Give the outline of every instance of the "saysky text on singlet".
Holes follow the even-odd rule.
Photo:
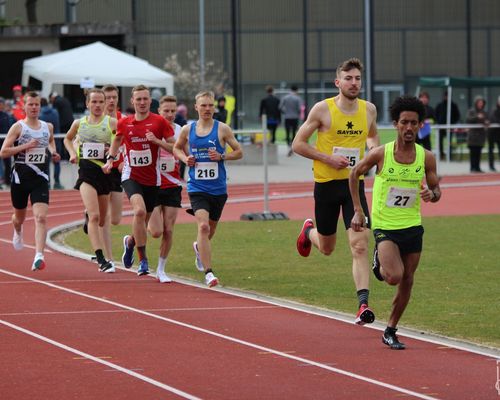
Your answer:
[[[330,98],[325,100],[330,112],[331,125],[328,131],[318,132],[317,136],[316,149],[322,153],[330,155],[335,154],[345,156],[349,161],[349,167],[341,169],[336,169],[318,160],[313,160],[314,181],[321,183],[336,180],[348,179],[350,171],[363,157],[365,152],[366,140],[368,133],[368,123],[366,105],[366,101],[358,99],[358,110],[353,114],[345,114],[336,106],[334,98]],[[363,175],[359,178],[363,179]]]

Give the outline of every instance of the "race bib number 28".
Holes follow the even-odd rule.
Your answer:
[[[103,159],[104,157],[105,148],[104,143],[97,143],[85,142],[82,146],[82,150],[83,154],[82,158],[87,159]]]

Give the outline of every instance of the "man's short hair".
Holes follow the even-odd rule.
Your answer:
[[[99,88],[90,88],[92,89],[88,89],[85,93],[86,99],[86,101],[87,103],[90,99],[90,95],[93,93],[98,93],[102,94],[105,99],[105,94],[103,90]]]
[[[149,93],[150,91],[149,87],[146,86],[142,84],[141,84],[133,87],[131,93],[133,97],[134,93],[134,92],[139,91],[147,90]]]
[[[215,99],[215,94],[211,91],[200,91],[195,97],[195,101],[202,97],[211,97],[214,101]]]
[[[363,65],[359,59],[354,57],[344,61],[344,62],[338,65],[336,72],[336,76],[339,77],[341,72],[345,72],[349,71],[353,69],[357,69],[361,72],[363,72]]]
[[[115,85],[109,84],[106,85],[102,87],[102,89],[104,92],[117,91],[115,92],[119,93],[119,89]]]
[[[271,94],[275,91],[274,90],[273,86],[269,85],[267,86],[266,87],[266,92],[270,94]]]
[[[38,92],[34,91],[29,91],[25,93],[24,97],[24,101],[25,103],[27,102],[27,98],[35,98],[40,97],[40,94]]]
[[[159,102],[160,104],[160,105],[166,102],[177,103],[177,99],[175,96],[167,95],[166,95],[161,97]]]
[[[402,112],[409,111],[416,112],[418,115],[419,122],[425,121],[425,107],[423,103],[417,98],[413,96],[406,95],[397,98],[390,107],[391,120],[398,121]]]

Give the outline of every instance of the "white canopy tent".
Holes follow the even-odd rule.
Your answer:
[[[22,85],[27,87],[30,76],[42,81],[42,96],[47,97],[52,90],[53,84],[70,84],[79,85],[84,81],[91,81],[96,85],[113,84],[117,86],[131,87],[141,84],[154,88],[165,88],[167,94],[174,95],[174,80],[172,75],[150,64],[144,60],[116,49],[98,41],[91,44],[68,50],[24,60],[23,66]]]

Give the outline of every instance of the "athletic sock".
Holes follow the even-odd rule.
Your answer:
[[[205,271],[205,275],[209,273],[213,273],[212,269],[210,268]]]
[[[308,227],[304,232],[305,237],[310,240],[309,235],[310,231],[314,228],[310,227]]]
[[[44,259],[44,256],[42,252],[36,252],[35,256],[35,260],[40,259]]]
[[[139,261],[143,260],[143,259],[147,258],[146,255],[146,247],[145,245],[143,246],[138,246],[137,249],[139,257]]]
[[[99,249],[95,251],[96,257],[98,264],[102,264],[106,262],[106,260],[103,254],[103,253],[102,249]]]
[[[129,235],[127,242],[127,247],[130,248],[134,247],[135,245],[135,240],[133,236],[131,235]]]
[[[397,329],[398,328],[395,328],[387,326],[385,330],[385,333],[393,335],[396,333]]]
[[[159,257],[158,260],[158,264],[157,271],[160,271],[165,272],[165,267],[167,262],[167,258],[161,257]]]
[[[357,291],[357,294],[359,302],[359,303],[360,308],[362,304],[364,304],[368,305],[369,289],[362,289]]]

